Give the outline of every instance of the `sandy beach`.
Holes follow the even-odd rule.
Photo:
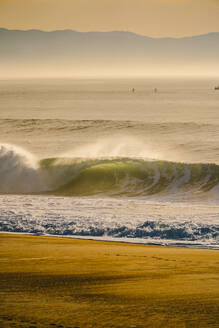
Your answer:
[[[219,327],[219,251],[181,248],[149,246],[133,244],[106,242],[13,234],[0,234],[0,327],[26,327],[30,328],[53,327],[149,327],[171,328],[186,327]]]
[[[0,328],[219,328],[219,46],[219,0],[104,0],[8,0],[0,2]]]

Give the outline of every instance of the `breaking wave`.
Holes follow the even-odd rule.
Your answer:
[[[219,180],[219,166],[212,164],[189,164],[164,161],[125,158],[113,158],[109,159],[47,159],[41,161],[41,169],[45,170],[50,178],[50,184],[51,193],[58,195],[71,196],[80,196],[103,195],[118,197],[125,196],[132,197],[156,195],[162,195],[182,193],[183,194],[206,195],[210,195],[216,190]]]
[[[1,144],[0,147],[0,193],[21,193],[38,192],[46,189],[46,187],[37,162],[33,156],[29,153],[18,147],[6,144]]]
[[[140,197],[156,195],[161,196],[178,194],[210,197],[217,194],[217,190],[219,182],[219,166],[215,164],[192,164],[136,158],[85,158],[50,158],[37,161],[32,155],[17,147],[5,144],[0,146],[0,193],[37,193],[42,194],[47,193],[55,195],[70,196],[85,196],[104,195],[114,197],[128,196],[129,197]]]

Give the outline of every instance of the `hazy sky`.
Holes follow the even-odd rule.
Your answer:
[[[137,33],[155,37],[170,36],[180,37],[181,36],[201,34],[219,31],[219,0],[0,0],[0,27],[12,29],[41,29],[45,30],[64,29],[72,29],[80,31],[90,31],[129,30]]]

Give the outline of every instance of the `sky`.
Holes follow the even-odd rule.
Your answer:
[[[131,31],[136,33],[153,37],[179,37],[209,33],[210,32],[219,32],[219,0],[0,0],[0,27],[11,29],[39,29],[44,30],[71,29],[79,31],[110,31],[114,30]]]

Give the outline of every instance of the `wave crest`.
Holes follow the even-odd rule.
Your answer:
[[[37,162],[31,154],[18,147],[13,146],[8,144],[0,144],[0,193],[22,193],[37,192],[43,190],[45,190],[45,186],[39,170]]]
[[[134,197],[156,195],[172,195],[179,194],[205,197],[215,195],[219,185],[219,166],[215,164],[191,164],[135,158],[71,158],[54,158],[44,159],[39,162],[29,153],[20,148],[10,145],[0,144],[0,193],[48,193],[56,195],[71,196],[82,196],[103,195],[117,197],[125,196]]]

